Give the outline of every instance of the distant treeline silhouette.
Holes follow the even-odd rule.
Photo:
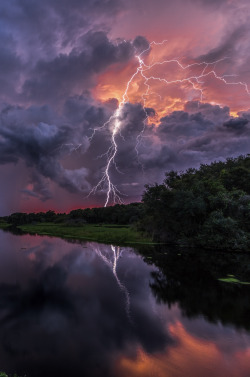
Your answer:
[[[113,224],[133,224],[139,230],[144,232],[152,237],[154,241],[190,246],[220,249],[246,251],[250,250],[250,155],[233,158],[229,158],[224,162],[214,162],[209,165],[203,163],[199,169],[191,168],[184,172],[168,171],[162,184],[146,185],[142,198],[142,202],[125,205],[116,205],[104,208],[80,209],[74,210],[67,214],[56,214],[53,210],[45,213],[15,213],[2,219],[11,224],[18,225],[40,222],[64,223],[74,226],[82,226],[86,223],[96,224],[100,223]]]

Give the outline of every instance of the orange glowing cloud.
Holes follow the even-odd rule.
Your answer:
[[[134,377],[147,377],[152,376],[163,377],[204,376],[202,377],[221,376],[225,376],[236,377],[240,375],[250,375],[250,361],[249,357],[250,349],[243,351],[237,352],[229,357],[228,359],[212,341],[200,339],[188,333],[181,323],[178,322],[169,326],[168,330],[177,343],[176,345],[161,353],[157,353],[152,355],[146,354],[142,348],[138,347],[136,359],[132,359],[125,357],[121,357],[118,361],[115,367],[116,375],[123,377],[127,376]]]
[[[152,108],[156,111],[156,115],[151,122],[158,123],[160,118],[174,111],[183,110],[184,106],[187,101],[197,100],[230,107],[232,115],[236,115],[240,111],[248,109],[250,98],[246,84],[239,79],[233,76],[225,76],[224,58],[216,63],[196,62],[193,60],[183,62],[182,59],[173,57],[171,48],[169,52],[167,42],[157,45],[153,44],[149,53],[146,53],[141,56],[142,65],[140,67],[140,57],[135,57],[132,62],[124,66],[114,65],[105,72],[99,76],[97,85],[93,90],[94,97],[100,101],[105,102],[112,98],[116,98],[120,103],[124,100],[133,103],[141,103],[145,107]]]

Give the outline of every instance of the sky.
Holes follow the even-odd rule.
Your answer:
[[[48,211],[67,212],[73,209],[140,201],[145,184],[161,183],[167,171],[175,169],[179,171],[250,152],[250,28],[249,23],[250,5],[248,0],[70,0],[11,0],[0,4],[0,217],[15,212]]]

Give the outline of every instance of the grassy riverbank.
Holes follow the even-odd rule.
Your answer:
[[[113,224],[111,225],[103,224],[99,225],[95,224],[86,224],[79,226],[72,226],[64,224],[46,223],[39,223],[35,224],[30,224],[18,226],[18,228],[25,232],[32,234],[55,236],[57,237],[66,238],[82,239],[92,241],[107,243],[112,243],[121,245],[124,244],[133,244],[137,243],[142,244],[146,244],[151,243],[151,239],[148,237],[146,237],[141,233],[128,226],[118,226]]]
[[[11,225],[3,221],[0,221],[0,229],[6,229]],[[1,374],[0,376],[1,377]]]

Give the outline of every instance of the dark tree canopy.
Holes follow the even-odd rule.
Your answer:
[[[209,165],[202,164],[199,169],[189,169],[185,172],[168,171],[162,185],[147,186],[142,199],[144,205],[145,215],[141,222],[141,228],[152,234],[155,240],[167,241],[195,246],[201,246],[211,248],[237,250],[250,250],[250,155],[246,157],[231,158],[224,162],[215,162]]]

